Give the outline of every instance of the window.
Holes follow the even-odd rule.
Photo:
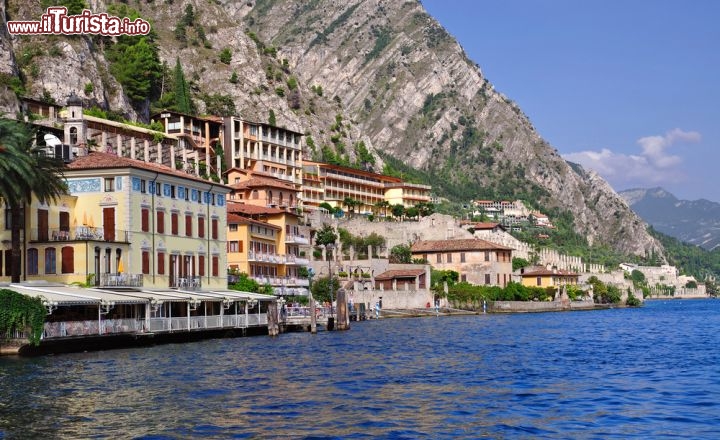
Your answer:
[[[162,194],[161,185],[160,183],[156,183],[155,186],[155,192],[157,196],[161,196]]]
[[[461,263],[465,263],[466,261],[466,256],[464,252],[460,253],[460,261]]]
[[[191,237],[192,235],[192,215],[187,215],[186,213],[185,222],[185,230],[186,236]]]
[[[447,263],[452,263],[452,253],[448,253],[447,256]]]
[[[107,192],[114,192],[115,188],[114,185],[115,180],[113,177],[109,177],[104,179],[104,191]]]
[[[488,285],[490,284],[490,274],[485,274],[485,284]]]
[[[212,239],[218,239],[218,220],[216,219],[212,219]]]
[[[198,259],[199,265],[199,276],[204,276],[205,274],[205,256],[203,255],[199,255]]]
[[[61,248],[61,271],[63,274],[74,273],[74,248],[69,246]]]
[[[140,185],[140,189],[141,193],[146,193],[147,191],[146,180],[142,179],[141,178]]]
[[[172,198],[176,198],[176,189],[175,185],[171,185],[170,188],[170,197]]]
[[[238,224],[230,224],[229,227],[229,231],[234,232],[238,231]]]
[[[212,259],[212,276],[216,276],[215,277],[219,276],[219,257],[217,256],[213,256]]]
[[[162,234],[164,234],[164,212],[162,211],[158,211],[157,214],[157,233]]]
[[[165,274],[164,253],[159,251],[157,256],[158,258],[157,265],[158,263],[157,269],[157,273],[161,275]]]
[[[497,278],[496,285],[500,285],[500,275],[499,273],[495,275],[497,275]]]
[[[228,252],[231,253],[235,253],[239,252],[239,242],[237,241],[228,241]]]
[[[203,217],[199,217],[198,220],[198,237],[203,238],[205,237],[205,218]]]
[[[142,273],[145,274],[149,274],[150,272],[149,252],[147,251],[143,251],[142,254]]]
[[[490,255],[489,251],[485,251],[484,254],[484,261],[490,261]]]
[[[465,274],[461,275],[461,282],[467,282],[467,276],[468,275]]]
[[[542,279],[541,277],[537,277],[536,280],[536,284],[537,286],[541,286],[542,284]]]
[[[436,253],[436,262],[438,263],[442,263],[442,254],[438,253],[437,255]]]
[[[178,235],[179,233],[179,228],[178,221],[179,223],[178,215],[176,212],[172,212],[174,213],[171,213],[171,231],[172,235]]]
[[[149,232],[149,209],[145,208],[141,208],[141,228],[142,232]]]
[[[27,256],[28,260],[27,262],[28,268],[27,270],[29,275],[38,275],[38,250],[34,248],[30,248],[27,252]],[[7,264],[12,262],[11,258],[9,258],[6,250],[6,273],[8,268]]]
[[[56,252],[55,248],[46,248],[45,251],[45,274],[56,274]]]

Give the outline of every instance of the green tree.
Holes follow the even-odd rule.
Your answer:
[[[405,213],[405,209],[403,205],[401,204],[396,204],[392,206],[391,211],[394,217],[398,218],[402,218],[402,217]]]
[[[273,109],[269,109],[268,125],[275,126],[277,125],[276,117],[275,113]]]
[[[338,278],[334,277],[333,276],[331,284],[328,277],[323,277],[313,281],[312,289],[313,298],[317,301],[321,302],[330,301],[330,286],[332,286],[332,291],[335,292],[340,288],[340,283]]]
[[[13,283],[19,283],[22,252],[20,233],[24,227],[22,214],[26,206],[31,203],[33,196],[40,202],[56,201],[63,195],[68,193],[63,173],[65,166],[63,160],[45,155],[44,149],[38,146],[33,146],[33,133],[26,125],[17,122],[6,120],[0,120],[0,146],[2,146],[2,159],[9,159],[0,161],[3,172],[0,178],[0,195],[11,213],[11,242],[12,268],[11,279]]]
[[[514,257],[513,259],[512,257],[512,270],[515,271],[518,269],[530,266],[530,262],[523,258],[518,257]]]
[[[219,55],[219,59],[223,64],[227,64],[229,65],[232,59],[232,52],[230,48],[226,47],[221,51]]]
[[[183,70],[178,57],[176,59],[176,63],[174,71],[174,79],[175,93],[174,91],[175,102],[173,109],[179,112],[189,114],[195,114],[195,108],[191,98],[188,84],[185,78]]]
[[[139,37],[133,45],[131,39],[119,39],[108,57],[111,61],[111,71],[115,77],[122,85],[128,97],[136,104],[148,101],[152,98],[152,92],[162,74],[162,66],[159,59],[157,46],[145,37]]]
[[[391,250],[389,261],[391,263],[401,263],[406,264],[412,262],[412,254],[410,246],[402,244],[394,246]]]
[[[235,290],[249,292],[259,292],[261,286],[258,282],[252,279],[245,273],[240,273],[236,282],[229,285],[230,290]]]
[[[324,224],[320,230],[316,232],[315,239],[315,244],[318,246],[325,246],[334,244],[337,240],[338,236],[332,226],[328,224]],[[327,258],[329,259],[330,255],[328,253]]]

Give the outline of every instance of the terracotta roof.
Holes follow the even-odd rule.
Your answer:
[[[479,239],[456,239],[452,240],[418,241],[411,246],[412,253],[434,252],[457,251],[470,251],[475,250],[479,251],[490,250],[512,250],[512,248],[500,245]]]
[[[575,277],[579,276],[578,274],[570,271],[555,269],[539,268],[521,274],[522,277],[552,276],[565,277]]]
[[[388,280],[392,279],[401,278],[416,277],[425,273],[425,269],[404,269],[402,270],[390,270],[382,273],[376,276],[374,280]]]
[[[115,168],[131,168],[144,170],[187,179],[202,182],[206,184],[212,184],[218,187],[228,188],[226,185],[203,179],[194,175],[179,171],[164,165],[152,162],[147,162],[139,160],[106,153],[91,151],[88,155],[78,157],[67,165],[67,170],[117,169]]]
[[[235,214],[227,214],[227,224],[253,224],[260,225],[274,229],[278,230],[282,230],[282,228],[278,226],[265,222],[245,217]]]
[[[245,181],[230,185],[232,189],[239,190],[248,188],[261,187],[270,187],[284,189],[291,191],[298,191],[295,187],[289,184],[283,182],[278,179],[274,178],[266,177],[262,177],[253,175],[250,179]]]
[[[395,177],[376,173],[353,168],[326,163],[303,160],[303,165],[318,166],[321,168],[332,169],[348,173],[362,176],[375,178],[385,183],[389,182],[402,183],[402,179]],[[335,178],[331,175],[329,176],[322,176],[326,178]]]
[[[287,213],[284,209],[265,207],[257,205],[245,204],[234,202],[227,202],[227,209],[228,213],[237,213],[249,215],[265,214],[270,215],[278,214]]]

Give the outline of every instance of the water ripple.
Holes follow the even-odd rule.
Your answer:
[[[217,340],[134,349],[33,358],[2,358],[0,367],[0,438],[79,438],[134,438],[138,439],[231,438],[365,439],[378,437],[399,439],[452,438],[720,438],[719,379],[715,369],[720,360],[720,303],[716,301],[655,301],[640,309],[585,312],[479,316],[371,321],[353,324],[350,332],[289,333],[276,338],[260,337]]]

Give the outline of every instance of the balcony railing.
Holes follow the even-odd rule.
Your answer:
[[[176,289],[195,291],[200,290],[202,286],[202,277],[180,277],[176,278],[170,282],[170,288],[178,288]]]
[[[132,287],[143,287],[143,274],[114,273],[100,273],[100,287],[117,287],[121,286]]]
[[[100,227],[78,226],[79,227],[67,228],[39,229],[35,228],[31,230],[30,240],[40,242],[73,241],[84,241],[91,240],[96,241],[129,242],[129,233],[125,230],[112,230],[106,231]]]
[[[257,276],[251,276],[250,278],[261,284],[269,284],[272,286],[309,286],[309,280],[304,278],[286,277]]]
[[[307,238],[303,235],[295,235],[287,234],[284,242],[288,243],[305,244],[309,244],[309,239]]]

